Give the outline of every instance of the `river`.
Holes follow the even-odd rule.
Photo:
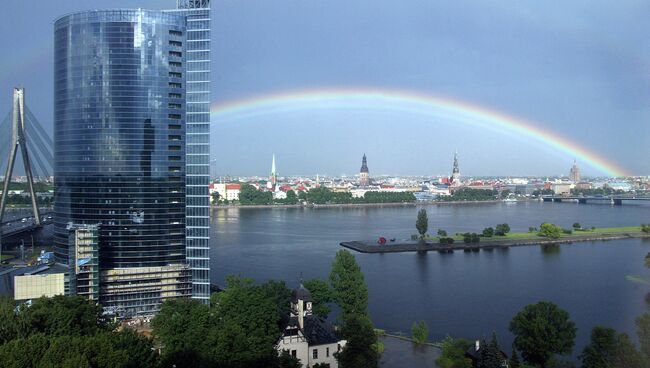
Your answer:
[[[369,290],[370,314],[376,326],[392,332],[409,333],[413,321],[425,320],[429,327],[431,340],[439,340],[448,335],[473,339],[490,336],[495,330],[505,351],[509,352],[513,336],[508,331],[509,320],[524,306],[542,300],[550,300],[569,312],[578,329],[573,358],[577,356],[588,341],[591,327],[605,325],[635,336],[634,319],[647,309],[644,298],[650,286],[626,280],[627,275],[641,275],[650,280],[650,271],[643,267],[644,256],[650,251],[650,241],[632,240],[578,243],[549,249],[535,246],[469,253],[440,254],[436,253],[354,254],[364,273]],[[416,213],[422,206],[400,207],[333,208],[213,209],[211,223],[212,281],[223,286],[225,275],[240,274],[261,282],[271,279],[285,280],[290,287],[295,287],[300,279],[327,278],[334,255],[340,249],[339,242],[346,240],[370,240],[380,237],[404,239],[415,233]],[[466,205],[427,205],[430,234],[441,228],[451,233],[470,231],[480,232],[483,228],[506,222],[515,231],[524,231],[543,222],[552,222],[568,228],[576,221],[586,227],[631,226],[650,221],[650,205],[627,205],[522,202]]]

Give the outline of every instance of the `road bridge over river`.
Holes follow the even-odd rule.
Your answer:
[[[614,205],[623,205],[624,202],[629,202],[644,201],[650,203],[650,197],[617,196],[543,196],[542,198],[544,202],[573,202],[581,204],[586,204],[589,202],[608,202]]]

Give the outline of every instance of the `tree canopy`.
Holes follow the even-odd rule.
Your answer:
[[[416,223],[415,225],[417,230],[420,235],[421,238],[425,238],[424,237],[428,230],[428,218],[427,214],[426,209],[423,208],[418,211]]]
[[[514,345],[522,354],[524,360],[528,363],[544,367],[551,357],[555,354],[567,354],[572,351],[577,330],[574,323],[570,319],[569,314],[551,302],[543,301],[536,304],[528,305],[514,317],[510,323],[509,329],[515,336]]]
[[[367,315],[368,299],[368,292],[364,276],[354,257],[349,251],[343,249],[338,251],[332,264],[331,270],[329,278],[333,293],[334,300],[341,309],[344,316],[352,314]]]

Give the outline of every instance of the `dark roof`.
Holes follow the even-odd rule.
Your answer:
[[[335,334],[332,326],[328,323],[315,316],[305,316],[305,327],[303,332],[310,346],[336,343],[340,340]]]
[[[306,289],[302,283],[301,283],[298,289],[294,290],[292,293],[293,300],[296,301],[300,299],[306,302],[310,302],[313,301],[311,294],[308,289]]]

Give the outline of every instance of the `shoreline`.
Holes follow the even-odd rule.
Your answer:
[[[427,201],[405,202],[381,203],[365,203],[343,204],[299,204],[291,205],[283,204],[261,205],[211,205],[211,210],[220,209],[257,209],[280,208],[350,208],[373,207],[406,207],[422,205],[461,205],[484,204],[494,204],[504,202],[503,200],[488,200],[484,201]],[[518,202],[536,202],[539,200],[533,199],[529,199],[525,200],[518,200]]]
[[[341,242],[339,246],[361,253],[396,253],[437,251],[441,253],[451,253],[456,250],[461,250],[467,252],[476,252],[482,250],[507,249],[511,247],[541,245],[552,245],[567,244],[583,242],[604,241],[634,239],[650,239],[650,234],[640,232],[608,233],[604,233],[588,235],[572,235],[557,239],[540,238],[520,239],[511,239],[495,240],[476,243],[461,243],[449,245],[444,245],[427,240],[424,244],[417,242],[388,243],[385,245],[380,245],[362,241],[353,241]]]

